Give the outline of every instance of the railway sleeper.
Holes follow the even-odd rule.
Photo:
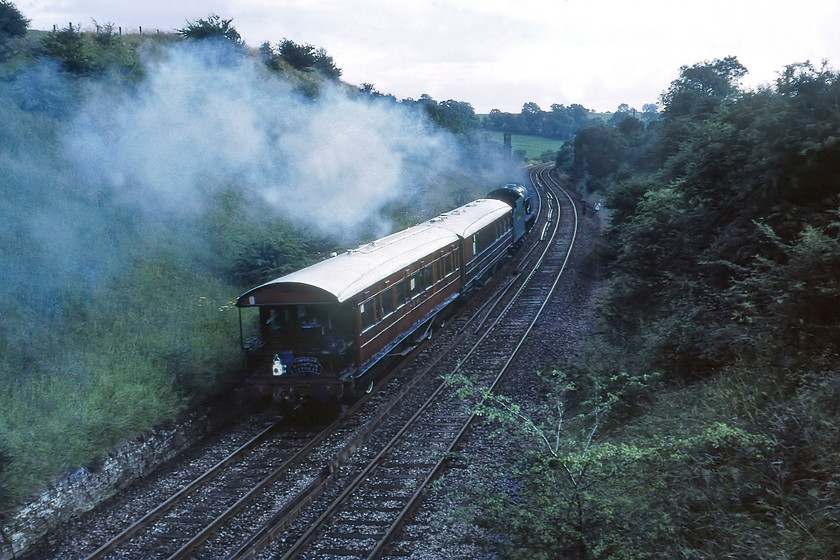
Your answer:
[[[419,480],[418,477],[412,477],[400,478],[385,476],[377,476],[370,482],[372,490],[382,490],[397,491],[406,489],[407,484],[412,485],[415,481]]]
[[[381,468],[377,470],[377,476],[381,478],[392,480],[416,480],[419,476],[405,473],[406,472],[386,470]]]
[[[382,465],[391,468],[403,469],[409,473],[417,473],[413,475],[416,478],[425,478],[426,474],[437,464],[437,459],[440,457],[416,457],[411,459],[411,463],[401,462],[393,462],[387,461]],[[403,461],[409,458],[402,458]]]
[[[355,542],[364,541],[371,541],[375,544],[378,536],[381,534],[381,528],[378,527],[368,532],[365,532],[357,529],[349,531],[338,531],[334,530],[329,533],[330,538],[333,539],[343,540]]]
[[[343,519],[333,525],[333,530],[340,532],[342,527],[346,527],[353,528],[350,530],[359,531],[361,527],[367,527],[374,531],[381,532],[381,529],[386,528],[391,524],[391,520],[381,519],[359,518],[361,519]]]
[[[345,548],[335,548],[326,548],[318,550],[318,558],[329,558],[332,560],[359,560],[359,551]]]
[[[154,533],[151,535],[154,539],[171,541],[178,540],[184,540],[184,534],[179,532],[178,533],[170,532],[163,532],[161,533]],[[167,552],[169,552],[167,548]]]

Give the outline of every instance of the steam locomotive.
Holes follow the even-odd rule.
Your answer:
[[[355,395],[371,386],[371,367],[460,298],[467,296],[492,274],[502,259],[522,241],[537,219],[526,187],[511,182],[481,198],[430,220],[251,289],[240,296],[235,304],[241,308],[258,307],[259,335],[242,346],[246,356],[246,376],[243,383],[288,404],[310,399],[321,403]]]

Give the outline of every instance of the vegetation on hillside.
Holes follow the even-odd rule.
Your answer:
[[[172,34],[143,37],[118,35],[109,23],[88,34],[72,27],[49,33],[26,32],[26,18],[7,0],[0,0],[0,167],[0,256],[0,512],[66,471],[94,462],[112,446],[236,381],[238,330],[231,302],[246,287],[317,260],[332,251],[423,219],[485,193],[488,185],[512,179],[510,168],[498,167],[497,143],[481,142],[480,127],[566,139],[556,164],[583,192],[601,197],[611,221],[596,256],[608,270],[596,310],[599,324],[579,361],[536,376],[532,388],[546,406],[529,408],[490,394],[480,410],[518,444],[519,464],[486,464],[486,477],[465,496],[479,506],[475,519],[497,535],[500,554],[510,558],[803,558],[840,556],[840,373],[838,369],[840,298],[840,76],[828,67],[799,62],[783,69],[774,85],[751,92],[738,87],[746,69],[733,57],[683,67],[661,99],[662,111],[620,109],[610,122],[594,122],[584,107],[555,105],[548,113],[529,103],[513,119],[494,111],[483,124],[468,103],[430,98],[397,100],[368,85],[343,86],[335,61],[320,48],[287,40],[248,50],[230,21],[213,15]],[[461,379],[463,391],[479,391]]]
[[[480,506],[474,519],[500,535],[499,550],[508,558],[827,558],[840,556],[840,369],[840,173],[840,75],[827,67],[798,62],[783,69],[774,85],[746,92],[737,85],[746,70],[734,56],[684,67],[663,95],[661,119],[646,125],[629,115],[615,125],[601,124],[581,129],[558,155],[558,164],[581,190],[604,201],[610,217],[598,255],[608,270],[596,310],[598,324],[578,364],[558,364],[560,371],[538,376],[533,389],[545,404],[544,410],[524,409],[504,398],[488,396],[483,414],[496,418],[523,453],[517,467],[487,464],[487,479],[495,482],[470,493]]]
[[[0,129],[0,254],[3,262],[0,291],[0,512],[28,497],[58,475],[95,462],[111,447],[158,422],[171,420],[186,407],[237,382],[239,323],[231,302],[247,288],[320,259],[335,251],[412,224],[480,196],[501,183],[518,178],[519,170],[503,166],[497,150],[444,130],[413,104],[370,95],[337,81],[340,72],[323,50],[285,40],[278,48],[248,49],[229,20],[211,14],[172,34],[122,35],[109,23],[86,33],[73,26],[51,32],[26,32],[26,19],[6,0],[0,6],[0,103],[5,121]]]

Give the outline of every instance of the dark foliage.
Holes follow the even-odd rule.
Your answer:
[[[278,51],[280,58],[288,63],[289,65],[298,70],[307,70],[314,66],[316,59],[314,46],[310,44],[300,44],[288,39],[283,39],[279,45]]]
[[[9,0],[0,0],[0,47],[2,47],[11,39],[22,36],[25,34],[29,24],[29,20],[25,18],[13,2]]]
[[[614,210],[609,241],[614,245],[612,271],[601,309],[617,339],[637,331],[670,369],[686,379],[744,357],[741,347],[765,338],[794,352],[804,352],[816,342],[827,345],[837,333],[830,299],[838,297],[836,253],[838,196],[840,192],[836,163],[840,154],[836,132],[840,127],[836,104],[840,92],[837,74],[807,64],[790,66],[782,75],[776,88],[741,94],[732,82],[744,73],[736,59],[728,59],[684,68],[663,99],[666,105],[662,124],[642,132],[638,126],[592,127],[581,130],[576,138],[572,175],[606,191],[608,206]]]
[[[236,29],[232,25],[232,19],[222,19],[218,14],[210,14],[207,19],[200,19],[195,22],[189,22],[185,28],[176,30],[185,39],[201,40],[216,39],[229,41],[237,45],[241,45],[245,43]]]
[[[46,54],[60,61],[64,70],[73,74],[84,75],[92,73],[95,68],[93,58],[86,48],[82,32],[71,25],[58,31],[51,32],[44,40],[44,47]]]
[[[296,70],[303,72],[315,72],[324,78],[337,81],[341,75],[341,70],[336,66],[333,58],[322,48],[317,48],[310,44],[299,44],[291,40],[284,38],[276,48],[266,41],[260,46],[259,51],[265,64],[274,71],[282,71],[283,63]]]
[[[314,71],[326,78],[336,80],[340,77],[341,71],[335,64],[333,58],[327,54],[325,49],[316,47],[310,44],[299,44],[289,39],[284,38],[278,45],[276,50],[267,41],[261,45],[260,51],[266,64],[274,70],[280,69],[280,61],[284,62],[293,68],[300,71]]]
[[[680,70],[680,78],[674,81],[661,98],[665,107],[664,114],[666,118],[686,116],[694,118],[703,118],[718,109],[721,105],[738,95],[737,81],[747,73],[746,68],[734,57],[727,57],[722,60],[716,59],[711,62],[696,64],[690,67],[684,65]]]
[[[407,99],[402,101],[402,105],[420,107],[432,121],[440,127],[451,131],[457,134],[463,134],[478,130],[480,122],[471,104],[452,100],[438,102],[427,94],[423,94],[419,100]]]
[[[479,493],[477,520],[505,536],[498,547],[510,558],[728,558],[767,555],[777,558],[830,558],[840,551],[838,516],[838,357],[840,353],[840,162],[840,73],[806,63],[787,66],[774,86],[744,93],[735,84],[746,71],[734,57],[685,67],[663,97],[662,120],[642,128],[629,117],[578,131],[573,154],[562,153],[557,163],[587,188],[600,190],[610,219],[601,253],[609,271],[596,311],[599,324],[575,369],[579,403],[605,393],[619,395],[596,434],[590,418],[588,431],[566,439],[570,417],[544,424],[541,434],[564,433],[557,448],[537,450],[553,439],[526,432],[524,461],[504,473],[517,483]],[[652,371],[661,375],[659,384],[636,384],[628,399],[614,387],[616,379],[640,379]],[[562,412],[570,397],[560,395],[552,405]],[[522,426],[522,412],[508,423]]]

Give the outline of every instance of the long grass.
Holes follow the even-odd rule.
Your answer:
[[[18,350],[4,356],[0,397],[0,440],[13,458],[3,474],[6,493],[15,502],[38,490],[44,482],[73,467],[96,459],[116,444],[159,422],[173,419],[198,393],[211,392],[226,380],[227,367],[236,356],[237,319],[229,301],[233,288],[215,279],[201,277],[187,266],[175,264],[168,256],[155,255],[137,263],[81,305],[69,306],[33,329],[33,316],[18,315],[7,328],[21,327],[34,337],[27,344],[18,339],[16,344],[4,337],[7,348]]]

